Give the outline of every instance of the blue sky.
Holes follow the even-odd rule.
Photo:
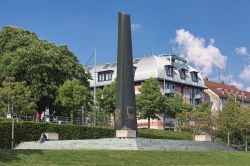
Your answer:
[[[201,70],[202,74],[212,80],[218,80],[218,68],[221,68],[221,76],[224,81],[228,82],[229,73],[228,62],[230,63],[231,83],[245,89],[250,87],[250,20],[250,0],[146,0],[109,0],[105,1],[97,0],[42,0],[38,1],[30,0],[10,0],[1,2],[0,19],[0,27],[8,25],[14,25],[37,33],[39,37],[55,43],[59,45],[67,45],[75,54],[79,59],[82,64],[85,64],[95,48],[97,49],[97,63],[99,64],[116,61],[117,33],[117,12],[122,11],[130,14],[133,26],[132,34],[133,38],[133,51],[134,57],[141,57],[146,55],[167,53],[170,54],[178,54],[187,58],[193,66]]]

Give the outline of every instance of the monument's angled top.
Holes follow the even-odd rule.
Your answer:
[[[129,16],[129,14],[125,12],[118,12],[118,14]]]

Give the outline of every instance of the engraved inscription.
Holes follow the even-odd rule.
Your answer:
[[[127,117],[129,120],[133,120],[134,118],[134,107],[128,106],[127,107]]]

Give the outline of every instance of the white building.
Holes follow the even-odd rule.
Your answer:
[[[142,82],[152,77],[157,79],[160,85],[162,94],[166,95],[170,100],[177,92],[183,95],[184,102],[189,103],[195,106],[203,102],[204,98],[204,94],[203,92],[206,87],[204,81],[199,72],[190,66],[184,58],[173,55],[154,55],[141,58],[134,58],[134,65],[135,73],[134,77],[135,89],[135,93],[139,93],[139,89]],[[96,66],[96,87],[102,87],[109,84],[115,80],[117,74],[116,69],[116,62],[112,63],[108,63],[101,65]],[[93,88],[95,84],[94,81],[94,67],[87,67],[93,78],[90,80],[90,87]],[[154,123],[154,119],[150,122]],[[153,123],[151,128],[154,128]],[[158,122],[154,124],[159,124]]]
[[[206,87],[203,79],[200,75],[198,71],[191,67],[184,58],[179,57],[175,55],[154,55],[149,57],[138,58],[134,59],[135,75],[134,79],[135,83],[135,91],[137,94],[141,83],[151,77],[158,79],[161,85],[161,89],[162,93],[170,97],[174,95],[171,95],[177,92],[182,94],[185,102],[195,105],[199,104],[200,100],[204,98],[203,91]],[[105,64],[96,66],[96,87],[102,87],[111,83],[116,77],[116,63],[107,63]],[[92,76],[93,79],[94,77],[94,67],[87,67]],[[90,87],[94,88],[94,79],[90,80]]]

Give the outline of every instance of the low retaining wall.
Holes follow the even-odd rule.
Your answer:
[[[233,150],[233,148],[225,146],[224,145],[212,142],[200,142],[184,140],[172,140],[154,139],[132,138],[106,138],[104,139],[82,140],[72,140],[50,141],[46,141],[41,144],[37,142],[23,142],[16,147],[16,149],[84,149],[88,150],[93,149],[118,150],[151,150],[156,151],[163,150],[186,151],[222,151]]]

